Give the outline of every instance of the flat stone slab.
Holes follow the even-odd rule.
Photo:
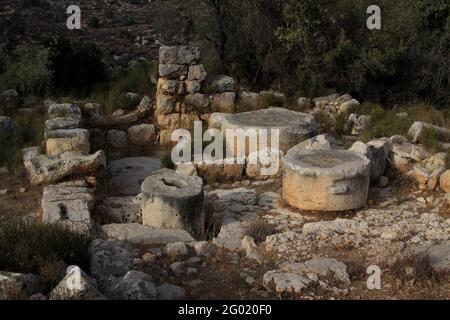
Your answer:
[[[176,230],[158,229],[138,224],[110,224],[102,226],[102,230],[107,236],[109,238],[134,244],[147,245],[162,245],[179,242],[191,242],[196,240],[185,230]]]
[[[88,188],[87,183],[81,180],[67,183],[63,183],[46,187],[43,192],[42,206],[43,212],[43,222],[50,224],[57,223],[69,227],[71,230],[83,232],[89,231],[93,227],[93,222],[91,218],[91,210],[93,209],[95,201],[92,189]]]
[[[148,157],[137,157],[133,158],[125,158],[110,162],[108,168],[108,172],[111,176],[109,184],[109,191],[116,196],[135,196],[139,194],[141,190],[141,183],[150,175],[161,168],[161,164],[160,159]]]
[[[300,151],[295,149],[288,152],[283,159],[283,198],[291,205],[303,210],[332,211],[345,211],[360,208],[365,205],[367,200],[370,180],[370,161],[365,157],[361,155],[350,151],[338,150]]]
[[[253,129],[257,131],[267,128],[269,136],[271,129],[278,129],[280,137],[279,146],[279,150],[286,152],[295,145],[313,136],[316,129],[316,124],[313,116],[303,113],[292,111],[282,108],[268,108],[270,109],[260,110],[236,114],[224,115],[222,122],[222,132],[225,133],[227,129],[240,129],[245,130]],[[268,138],[268,144],[270,144],[270,136]]]

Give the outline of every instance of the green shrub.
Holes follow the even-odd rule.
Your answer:
[[[112,112],[118,108],[123,107],[121,104],[121,96],[127,92],[132,92],[144,95],[151,95],[155,89],[151,81],[151,76],[157,69],[157,62],[153,62],[149,63],[144,63],[128,69],[116,76],[109,82],[105,84],[97,86],[93,91],[87,100],[96,101],[103,104],[108,112]]]
[[[41,274],[49,285],[55,284],[60,273],[65,266],[70,265],[77,265],[84,270],[88,270],[89,264],[88,247],[92,239],[90,236],[75,233],[59,225],[49,225],[37,223],[20,219],[14,219],[0,222],[0,269],[11,272]]]
[[[52,71],[50,68],[49,53],[49,49],[43,47],[36,44],[28,44],[17,48],[14,52],[14,56],[17,56],[16,61],[6,63],[6,72],[0,75],[0,88],[4,89],[11,88],[15,89],[24,95],[29,94],[39,95],[48,92],[52,85],[51,79],[52,77]]]
[[[15,124],[15,129],[13,135],[10,137],[4,137],[0,136],[0,166],[7,166],[12,171],[22,163],[22,149],[26,147],[40,145],[44,132],[44,118],[43,114],[36,114],[32,121],[27,121],[20,117],[13,117]]]

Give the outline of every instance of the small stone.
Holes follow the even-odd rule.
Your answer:
[[[165,248],[165,253],[171,257],[178,257],[185,256],[188,254],[188,250],[185,243],[183,242],[177,242],[175,243],[167,244]]]
[[[176,263],[172,263],[169,267],[172,272],[177,276],[181,276],[183,274],[184,268],[184,263],[182,262],[174,262]]]
[[[158,257],[157,255],[153,253],[147,252],[142,257],[143,262],[147,264],[148,265],[152,265],[156,263]]]
[[[20,187],[19,190],[20,193],[25,193],[26,192],[26,188],[24,187]]]

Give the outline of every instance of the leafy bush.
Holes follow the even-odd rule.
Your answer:
[[[144,95],[151,95],[155,89],[151,81],[151,76],[157,69],[157,65],[156,61],[151,63],[143,63],[137,66],[128,69],[115,76],[112,80],[105,84],[99,85],[94,88],[89,99],[92,101],[96,101],[103,104],[110,113],[119,107],[123,107],[121,104],[122,101],[121,96],[127,92],[132,92]]]
[[[49,49],[43,47],[36,44],[28,44],[17,48],[14,52],[14,56],[17,56],[17,60],[14,62],[7,61],[6,66],[6,72],[0,75],[0,88],[5,89],[10,88],[14,88],[22,94],[43,94],[49,91],[52,85],[51,81],[52,75],[52,71],[49,65]]]
[[[60,273],[66,265],[77,265],[86,271],[89,266],[88,249],[91,239],[89,236],[73,232],[59,225],[48,225],[17,219],[16,220],[2,221],[0,224],[0,270],[12,272],[40,274],[46,280],[49,285],[55,284]]]

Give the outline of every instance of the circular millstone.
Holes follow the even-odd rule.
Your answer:
[[[227,115],[222,122],[222,131],[225,136],[227,129],[241,129],[245,131],[254,129],[258,135],[260,129],[268,129],[267,145],[262,148],[270,146],[274,149],[278,149],[286,153],[290,148],[314,135],[316,128],[316,124],[313,116],[306,114],[289,110],[282,108],[270,108],[268,109],[260,110],[236,114]],[[271,145],[270,129],[279,129],[279,148]],[[248,154],[248,147],[246,147],[246,154]],[[228,140],[227,145],[231,142]]]
[[[283,197],[287,203],[302,210],[325,211],[343,211],[355,209],[363,207],[367,201],[370,178],[370,163],[367,158],[351,151],[337,150],[303,151],[296,148],[292,148],[283,159]]]
[[[169,170],[161,170],[151,175],[143,182],[141,187],[142,195],[142,212],[144,225],[162,229],[185,230],[191,233],[195,237],[199,238],[203,234],[204,224],[204,203],[205,199],[203,182],[201,178],[181,175]]]

